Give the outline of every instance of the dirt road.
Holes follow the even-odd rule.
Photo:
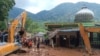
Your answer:
[[[22,52],[15,53],[14,55],[14,53],[9,55],[10,56],[88,56],[82,49],[78,49],[74,48],[75,49],[67,48],[63,48],[59,47],[57,48],[53,48],[45,46],[41,46],[40,50],[38,50],[34,47],[30,49],[26,48],[22,48],[27,51],[22,53]],[[100,50],[95,50],[94,55],[91,56],[100,56]]]

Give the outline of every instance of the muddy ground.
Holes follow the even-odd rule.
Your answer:
[[[32,49],[25,48],[21,48],[21,51],[18,51],[14,53],[12,53],[9,55],[7,56],[88,56],[88,54],[83,50],[85,49],[73,48],[62,48],[60,47],[52,48],[48,46],[41,45],[41,47],[38,51],[36,48],[37,47],[30,48]],[[93,55],[91,56],[100,56],[100,50],[98,49],[94,49],[93,51]],[[22,51],[23,50],[25,51]]]

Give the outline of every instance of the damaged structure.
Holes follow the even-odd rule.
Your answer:
[[[82,37],[80,33],[79,23],[82,23],[84,27],[98,27],[94,22],[93,24],[94,20],[94,13],[86,7],[82,7],[82,9],[76,13],[74,22],[72,23],[66,23],[68,22],[64,23],[58,23],[60,22],[56,23],[56,22],[45,23],[45,27],[46,26],[49,33],[48,36],[49,41],[50,39],[50,46],[51,44],[53,48],[55,46],[66,47],[76,47],[83,46],[84,42],[83,44],[83,40]],[[97,43],[98,40],[99,42],[98,38],[97,34],[98,35],[97,33],[89,32],[88,35],[90,43],[92,46],[93,47],[100,47],[100,44]]]

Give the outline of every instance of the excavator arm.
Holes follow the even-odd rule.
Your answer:
[[[8,42],[13,43],[14,41],[14,36],[15,30],[19,23],[20,20],[22,24],[22,28],[24,28],[25,23],[26,19],[26,11],[22,12],[15,20],[14,19],[10,26],[9,31],[8,29],[9,33],[8,36],[9,34],[8,41]]]
[[[9,32],[8,35],[9,35],[8,38],[8,42],[13,43],[14,41],[14,36],[15,30],[18,24],[18,19],[15,19],[11,24],[9,29],[8,32]]]
[[[17,18],[13,20],[8,28],[8,42],[4,44],[2,42],[2,45],[0,45],[0,56],[4,56],[14,51],[19,49],[21,47],[18,45],[16,45],[18,44],[14,42],[14,37],[15,33],[14,35],[17,25],[18,27],[18,25],[21,20],[22,26],[23,27],[24,27],[26,19],[26,12],[24,10],[24,12],[20,14]]]
[[[88,35],[89,32],[100,32],[100,28],[95,27],[91,27],[85,28],[82,24],[78,25],[80,26],[79,29],[80,27],[80,31],[82,38],[83,38],[86,50],[86,52],[87,50],[89,54],[93,54],[92,53],[91,49],[92,51],[91,47],[90,42]]]
[[[85,31],[90,32],[100,32],[100,28],[94,27],[90,27],[92,28],[86,28]]]
[[[27,16],[26,12],[23,12],[22,15],[22,27],[24,28],[26,20],[26,14]]]
[[[86,52],[87,50],[90,55],[91,53],[91,47],[88,35],[88,33],[89,32],[85,31],[85,28],[81,23],[79,29],[80,27],[80,33],[84,42],[86,50]]]

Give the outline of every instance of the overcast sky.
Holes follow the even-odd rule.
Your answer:
[[[93,3],[97,3],[100,4],[100,0],[15,0],[16,4],[15,7],[21,8],[33,13],[37,13],[43,10],[49,10],[53,8],[59,4],[63,3],[68,2],[76,3],[81,1]]]

